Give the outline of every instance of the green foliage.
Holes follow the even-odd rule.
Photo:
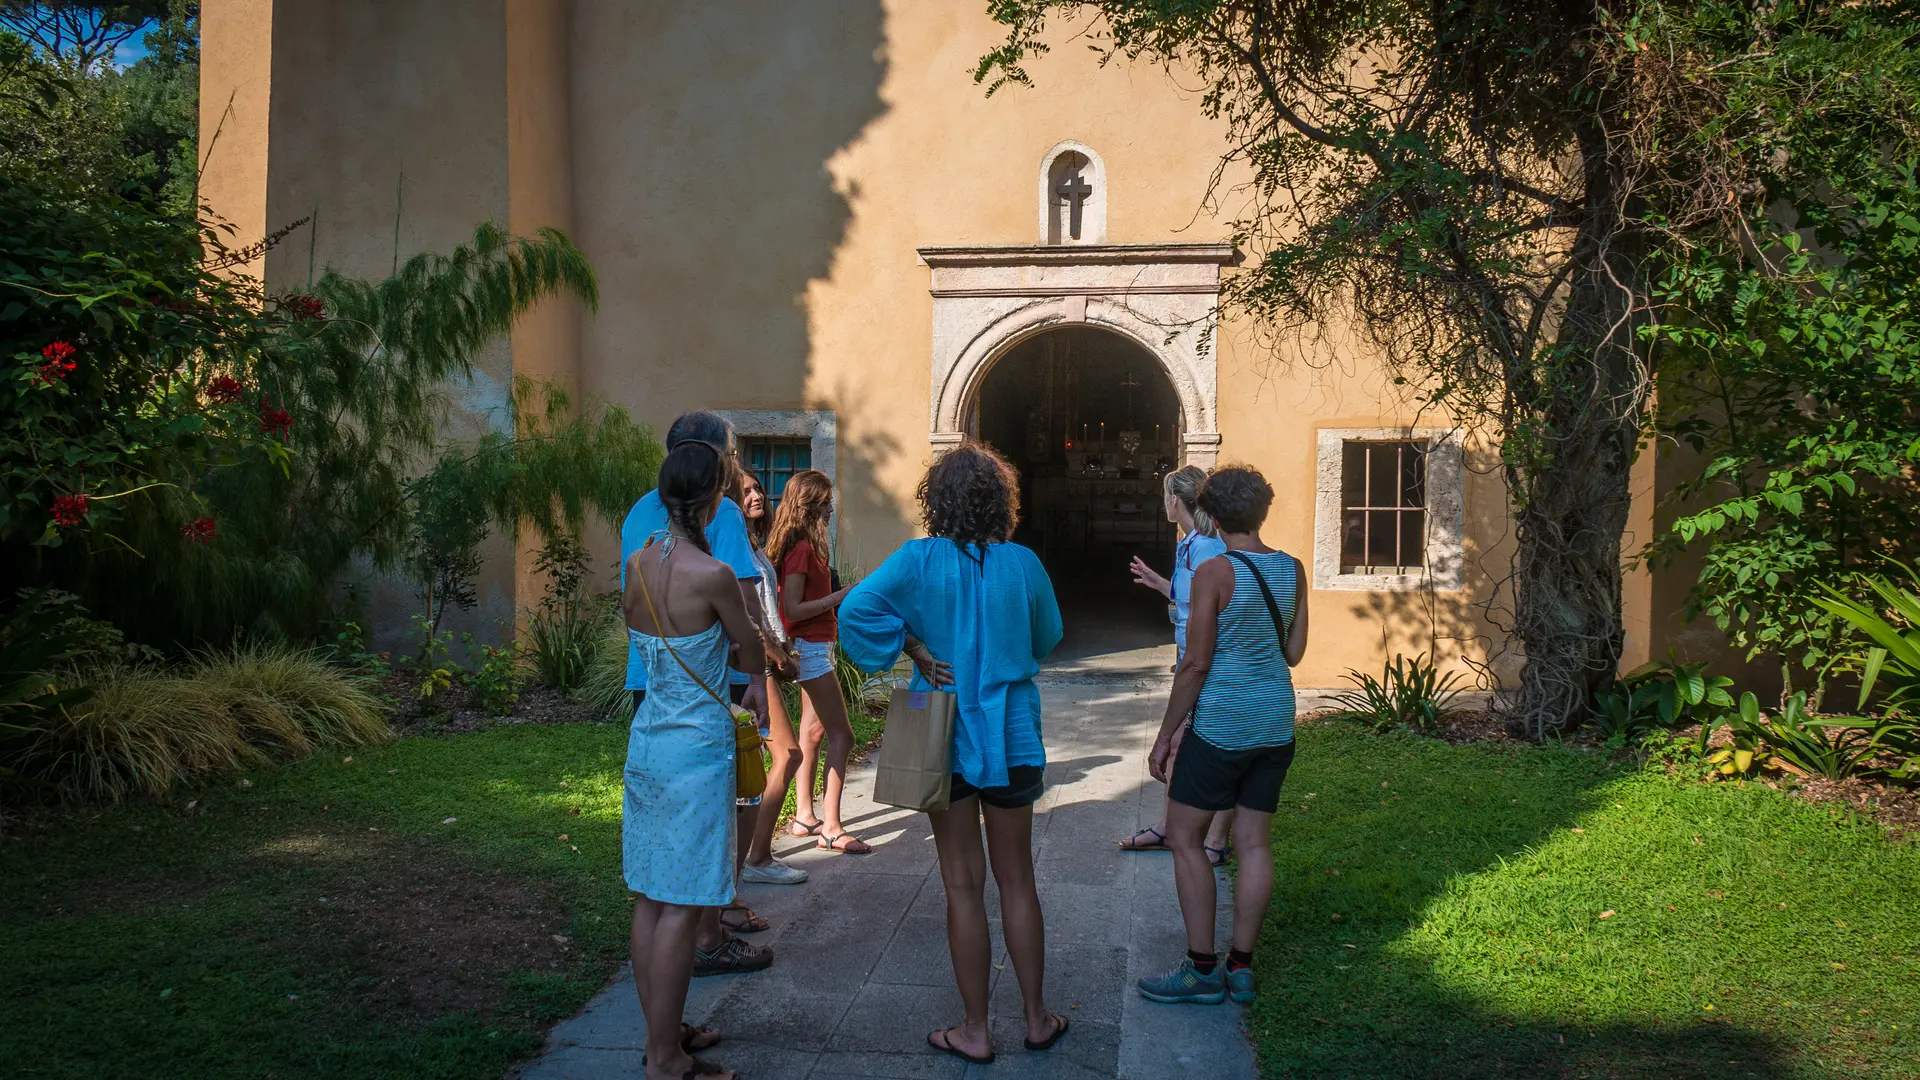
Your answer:
[[[569,534],[562,533],[552,538],[536,558],[535,571],[547,579],[547,588],[540,602],[528,615],[524,637],[525,649],[535,680],[571,696],[583,686],[604,636],[596,625],[592,603],[585,590],[589,571],[587,549]],[[625,649],[618,652],[624,662]]]
[[[1379,679],[1351,668],[1343,677],[1356,687],[1332,698],[1341,708],[1343,718],[1359,720],[1378,732],[1403,727],[1427,734],[1437,733],[1451,704],[1462,691],[1457,685],[1458,673],[1440,674],[1423,653],[1411,659],[1398,655],[1386,663]]]
[[[466,676],[471,703],[493,716],[510,714],[519,699],[519,690],[522,685],[522,656],[513,644],[502,647],[478,645],[478,659]]]
[[[1809,774],[1832,780],[1846,779],[1861,772],[1878,751],[1878,740],[1872,730],[1861,727],[1859,718],[1816,719],[1808,712],[1805,693],[1796,693],[1778,714],[1758,721],[1761,736],[1779,758]]]
[[[1920,575],[1911,566],[1901,566],[1915,588],[1901,587],[1885,576],[1864,576],[1865,584],[1879,602],[1875,605],[1863,604],[1828,586],[1828,596],[1815,598],[1814,603],[1869,639],[1870,645],[1851,644],[1838,658],[1861,675],[1858,709],[1865,710],[1880,690],[1879,707],[1892,714],[1909,714],[1920,702],[1920,590]]]
[[[1639,734],[1656,726],[1673,727],[1705,722],[1734,707],[1731,678],[1707,674],[1708,662],[1681,663],[1671,656],[1666,662],[1653,661],[1623,675],[1610,687],[1598,695],[1592,717],[1598,731],[1620,746]],[[1707,728],[1703,728],[1700,745],[1703,754],[1706,746]]]
[[[0,140],[0,171],[20,176],[53,175],[92,194],[123,195],[166,219],[190,223],[195,215],[198,177],[199,5],[188,0],[153,0],[119,7],[129,22],[96,19],[88,26],[55,27],[45,9],[66,5],[14,3],[0,4]],[[108,63],[113,45],[142,32],[147,55],[123,71]],[[25,8],[41,8],[42,18],[22,17]],[[71,9],[103,9],[112,5],[73,5]]]
[[[1663,315],[1644,329],[1659,351],[1660,427],[1698,461],[1668,498],[1678,518],[1647,550],[1659,560],[1689,549],[1704,559],[1688,608],[1711,618],[1750,657],[1773,655],[1814,677],[1815,698],[1848,628],[1821,600],[1838,588],[1858,602],[1856,569],[1879,554],[1911,559],[1920,529],[1913,473],[1920,446],[1920,312],[1915,309],[1920,263],[1920,123],[1911,105],[1920,95],[1920,43],[1896,4],[1781,5],[1770,38],[1695,73],[1698,93],[1711,94],[1716,119],[1703,135],[1741,176],[1731,233],[1683,229],[1684,242],[1664,246],[1653,296]],[[1740,27],[1676,19],[1663,49],[1719,49]]]
[[[382,705],[357,679],[314,652],[275,646],[247,646],[204,654],[182,667],[118,662],[61,671],[54,676],[62,686],[88,688],[90,692],[38,717],[29,736],[0,744],[0,762],[35,790],[69,801],[117,801],[130,797],[162,797],[207,775],[304,755],[323,747],[354,747],[384,741],[388,731]]]
[[[20,585],[29,572],[45,568],[56,581],[83,576],[89,549],[129,550],[137,560],[154,542],[181,548],[180,529],[198,515],[191,489],[197,474],[252,460],[268,471],[286,467],[285,445],[260,423],[258,397],[245,389],[280,319],[257,308],[258,293],[245,282],[210,272],[202,263],[202,238],[193,227],[160,220],[115,197],[81,198],[57,188],[18,181],[0,186],[0,440],[0,469],[7,496],[0,504],[0,546],[10,564],[0,585]],[[71,537],[87,537],[76,552],[51,553]],[[222,378],[234,381],[232,394],[214,388]],[[64,498],[71,508],[57,516],[54,504]]]
[[[438,696],[451,688],[458,666],[450,657],[454,635],[452,631],[439,631],[434,620],[425,615],[417,614],[412,617],[414,646],[411,654],[401,658],[400,665],[415,685],[416,706],[421,714],[430,714],[435,710]]]
[[[597,718],[609,721],[631,722],[633,714],[632,693],[626,687],[629,646],[628,627],[621,611],[619,593],[610,593],[597,598],[593,605],[587,633],[594,645],[588,650],[588,661],[581,683],[574,694],[574,701],[588,708]]]

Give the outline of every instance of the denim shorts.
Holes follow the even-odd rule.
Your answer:
[[[792,651],[798,670],[797,681],[806,682],[832,673],[834,669],[833,642],[816,642],[797,639],[792,642]]]

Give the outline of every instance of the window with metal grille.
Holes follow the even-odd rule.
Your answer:
[[[788,481],[795,472],[812,468],[811,440],[806,437],[780,437],[748,436],[739,439],[742,457],[747,469],[757,478],[767,497],[770,510],[777,506]]]
[[[1424,440],[1376,441],[1349,440],[1343,443],[1341,572],[1357,574],[1395,574],[1419,572],[1425,563],[1427,517],[1425,471],[1428,442]]]

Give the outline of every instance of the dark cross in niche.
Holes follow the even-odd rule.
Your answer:
[[[1094,192],[1092,187],[1081,175],[1080,170],[1077,166],[1064,176],[1056,192],[1070,208],[1069,223],[1069,235],[1075,239],[1080,238],[1082,227],[1082,213],[1084,202]]]

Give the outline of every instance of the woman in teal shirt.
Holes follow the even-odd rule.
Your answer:
[[[1033,552],[1008,540],[1018,519],[1018,477],[1009,463],[986,447],[969,441],[935,462],[918,490],[929,538],[908,542],[852,590],[839,607],[840,646],[858,667],[871,672],[890,670],[904,649],[927,680],[957,695],[950,807],[930,814],[945,889],[950,952],[965,1011],[963,1024],[929,1033],[929,1045],[974,1063],[985,1063],[994,1057],[987,1019],[991,955],[983,893],[987,862],[982,843],[982,820],[1000,897],[1003,929],[1023,997],[1028,1049],[1047,1049],[1067,1031],[1067,1018],[1046,1009],[1043,992],[1044,928],[1032,862],[1032,807],[1042,794],[1046,752],[1041,736],[1041,700],[1033,681],[1040,661],[1062,640],[1062,621],[1049,577]]]

